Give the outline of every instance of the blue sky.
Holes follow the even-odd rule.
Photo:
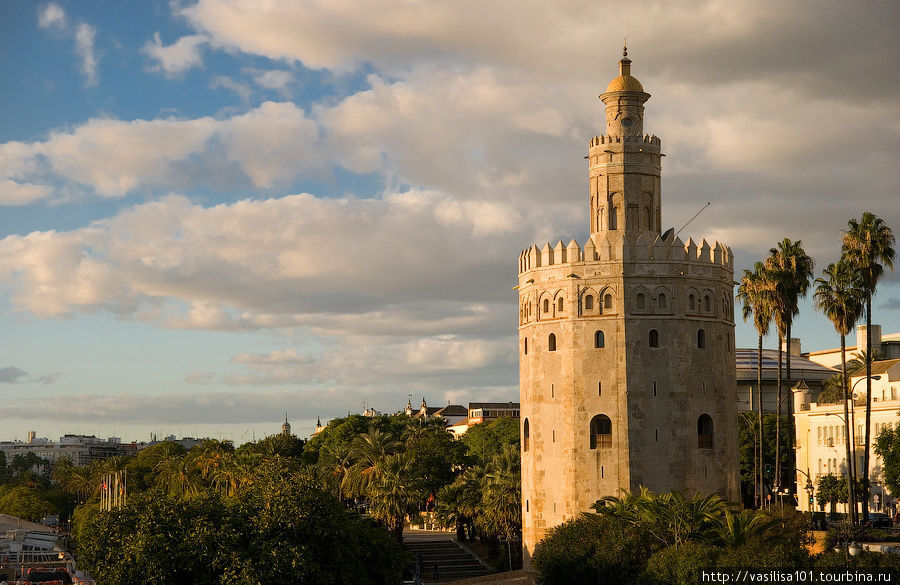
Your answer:
[[[584,153],[588,139],[603,130],[603,105],[595,98],[615,75],[622,29],[627,21],[633,71],[650,93],[646,127],[663,139],[663,223],[680,226],[708,201],[714,203],[685,230],[692,237],[723,241],[735,250],[737,270],[749,266],[784,236],[801,239],[820,269],[836,259],[845,222],[869,209],[900,230],[896,165],[899,143],[897,3],[736,1],[543,3],[268,2],[264,8],[236,0],[192,2],[7,2],[0,9],[0,372],[2,440],[75,431],[143,440],[151,433],[219,436],[242,441],[277,431],[286,410],[298,433],[309,433],[315,422],[371,406],[389,412],[424,396],[432,403],[517,399],[515,265],[519,250],[535,242],[585,239],[587,228]],[[794,329],[807,350],[838,346],[832,327],[806,304]],[[888,274],[875,301],[875,319],[888,332],[900,332],[900,277]],[[738,345],[755,346],[754,331],[738,323]]]

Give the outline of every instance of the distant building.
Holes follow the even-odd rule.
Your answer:
[[[114,437],[104,440],[91,435],[66,434],[56,442],[34,436],[34,433],[29,433],[29,442],[0,442],[0,450],[5,454],[7,462],[11,462],[16,455],[25,455],[31,452],[41,458],[51,462],[63,458],[68,458],[76,465],[85,465],[97,460],[123,455],[135,454],[138,449],[136,444],[122,444],[121,439]]]
[[[469,426],[476,424],[488,423],[501,417],[520,419],[520,403],[516,402],[507,402],[505,403],[469,403],[468,410]]]
[[[152,437],[150,442],[137,444],[137,449],[141,450],[148,447],[156,445],[162,442],[171,442],[176,443],[188,450],[201,443],[207,439],[190,437],[183,437],[179,439],[172,435],[165,436],[162,441],[158,440],[155,434]]]
[[[736,348],[735,353],[736,365],[737,411],[757,412],[757,374],[758,352],[756,348]],[[791,370],[791,386],[796,386],[800,380],[805,380],[815,400],[823,388],[826,380],[840,371],[812,361],[800,355],[800,341],[795,339],[792,343]],[[777,400],[778,351],[773,349],[764,349],[762,355],[762,405],[764,413],[775,413]],[[782,352],[783,398],[783,413],[787,414],[791,412],[790,388],[787,387],[787,352]]]
[[[494,403],[469,403],[468,407],[457,404],[448,404],[442,407],[434,407],[428,406],[424,396],[418,409],[414,409],[409,399],[405,408],[397,413],[412,417],[425,419],[434,417],[442,418],[447,426],[447,430],[458,437],[463,434],[473,425],[492,422],[498,418],[503,417],[518,419],[520,407],[518,402]],[[363,416],[369,417],[382,416],[380,412],[368,406],[363,412]],[[322,425],[320,418],[317,418],[316,429],[311,435],[314,436],[322,432],[327,427]]]
[[[875,350],[879,351],[885,360],[900,359],[900,333],[883,335],[881,325],[872,324],[872,345]],[[804,355],[811,361],[840,370],[841,365],[841,353],[840,348],[830,349],[811,352]],[[866,326],[860,324],[856,329],[856,345],[845,347],[847,361],[853,359],[853,354],[866,349]]]
[[[403,412],[408,416],[412,416],[426,418],[434,415],[443,408],[439,407],[428,407],[425,398],[423,397],[419,408],[416,412],[412,408],[411,401],[408,402]]]
[[[287,413],[285,413],[285,420],[282,426],[282,432],[281,434],[285,436],[292,436],[291,427],[290,423],[288,422]]]
[[[802,391],[794,394],[794,413],[796,432],[796,486],[801,512],[810,510],[807,477],[813,488],[817,486],[818,478],[829,473],[846,478],[848,471],[848,461],[846,455],[847,436],[845,431],[843,403],[819,404],[813,401],[812,392]],[[873,445],[879,433],[885,429],[895,429],[900,422],[900,358],[875,362],[872,366],[872,385],[871,436]],[[850,380],[853,397],[848,406],[851,422],[851,453],[861,478],[865,441],[865,396],[866,392],[865,375],[851,376]],[[870,479],[872,486],[872,499],[870,509],[882,509],[886,499],[895,499],[883,485],[882,460],[872,449],[870,453]],[[847,505],[838,503],[836,511],[846,511]]]

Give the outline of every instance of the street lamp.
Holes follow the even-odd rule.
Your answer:
[[[852,463],[852,472],[855,481],[857,479],[858,473],[856,467],[856,455],[855,451],[856,447],[856,443],[855,412],[855,401],[853,397],[855,386],[868,378],[864,376],[852,384],[850,391],[850,422],[852,441],[851,443],[852,447],[853,462]],[[880,375],[870,376],[870,380],[880,380],[881,376]]]

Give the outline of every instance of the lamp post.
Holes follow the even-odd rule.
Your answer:
[[[737,411],[748,425],[753,437],[754,452],[753,459],[753,487],[754,503],[760,508],[762,508],[762,495],[759,491],[760,478],[757,465],[758,457],[761,457],[761,447],[758,451],[758,444],[756,434],[754,430],[752,417],[755,413],[751,411]],[[737,403],[749,404],[752,410],[752,402],[738,400]]]

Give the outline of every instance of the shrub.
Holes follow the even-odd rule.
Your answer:
[[[647,585],[694,585],[699,581],[698,576],[701,570],[708,570],[716,565],[716,560],[721,552],[719,548],[707,544],[691,542],[678,547],[668,547],[652,555],[648,561],[644,577]]]
[[[610,518],[591,514],[585,514],[580,517],[553,528],[536,549],[533,560],[540,585],[568,585],[574,583],[584,584],[625,585],[634,584],[634,576],[642,574],[648,559],[659,547],[647,534]]]

